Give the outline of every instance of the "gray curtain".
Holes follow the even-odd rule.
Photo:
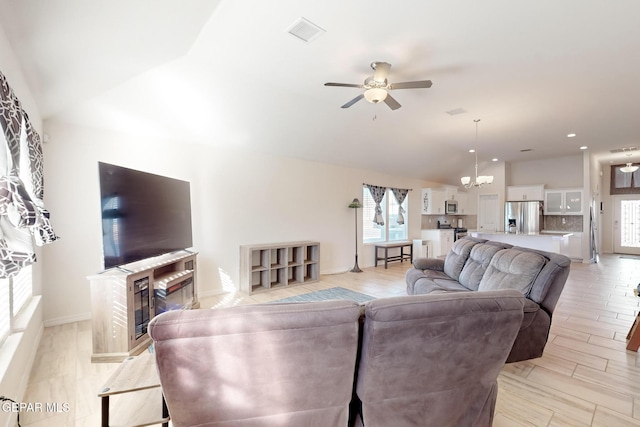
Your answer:
[[[398,210],[397,221],[398,224],[403,225],[405,221],[404,220],[404,215],[403,215],[405,211],[402,205],[409,191],[408,189],[404,189],[390,188],[393,193],[399,206]]]
[[[5,278],[17,274],[21,268],[36,261],[33,243],[40,245],[52,242],[58,238],[52,230],[49,219],[49,214],[43,207],[43,164],[41,141],[29,120],[28,116],[23,110],[20,102],[11,89],[4,75],[0,72],[0,126],[2,130],[0,137],[0,278]],[[21,156],[28,156],[28,162],[22,162],[25,166],[21,171]],[[23,179],[28,179],[28,185],[24,184]]]
[[[376,204],[375,207],[375,213],[374,217],[373,222],[380,226],[384,225],[384,220],[380,203],[381,203],[383,199],[386,192],[386,187],[381,187],[368,184],[364,184],[369,190]]]

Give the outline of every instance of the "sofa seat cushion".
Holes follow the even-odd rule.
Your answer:
[[[490,264],[480,282],[478,290],[483,291],[505,289],[514,289],[519,291],[527,297],[532,286],[546,262],[544,257],[536,253],[517,250],[512,248],[498,251],[491,260]]]
[[[410,295],[419,295],[423,294],[447,292],[458,291],[469,291],[469,290],[456,281],[449,279],[432,279],[424,277],[414,282],[413,291]]]
[[[445,273],[441,271],[425,270],[423,273],[423,277],[434,280],[439,279],[450,280],[454,280]]]

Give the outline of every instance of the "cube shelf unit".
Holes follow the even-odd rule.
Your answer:
[[[319,243],[311,241],[294,242],[254,245],[241,245],[240,250],[241,261],[240,266],[240,290],[249,294],[272,289],[278,289],[290,286],[317,281],[319,277]]]

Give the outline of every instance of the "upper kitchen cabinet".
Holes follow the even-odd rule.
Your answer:
[[[532,185],[528,186],[508,186],[507,188],[506,201],[526,201],[545,200],[545,194],[544,185]]]
[[[458,191],[457,187],[451,186],[444,186],[443,188],[444,190],[445,200],[450,201],[458,201]]]
[[[458,215],[476,215],[477,213],[476,203],[474,198],[475,194],[459,192],[457,194],[456,199],[458,202]]]
[[[437,214],[444,214],[445,210],[445,202],[446,198],[444,189],[426,188],[422,190],[422,214],[436,215]]]
[[[545,196],[544,215],[583,215],[583,193],[582,189],[554,189],[554,190],[545,190]]]

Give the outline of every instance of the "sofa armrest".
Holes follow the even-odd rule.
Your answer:
[[[444,259],[436,258],[417,258],[413,260],[413,264],[416,269],[427,270],[444,271]]]

